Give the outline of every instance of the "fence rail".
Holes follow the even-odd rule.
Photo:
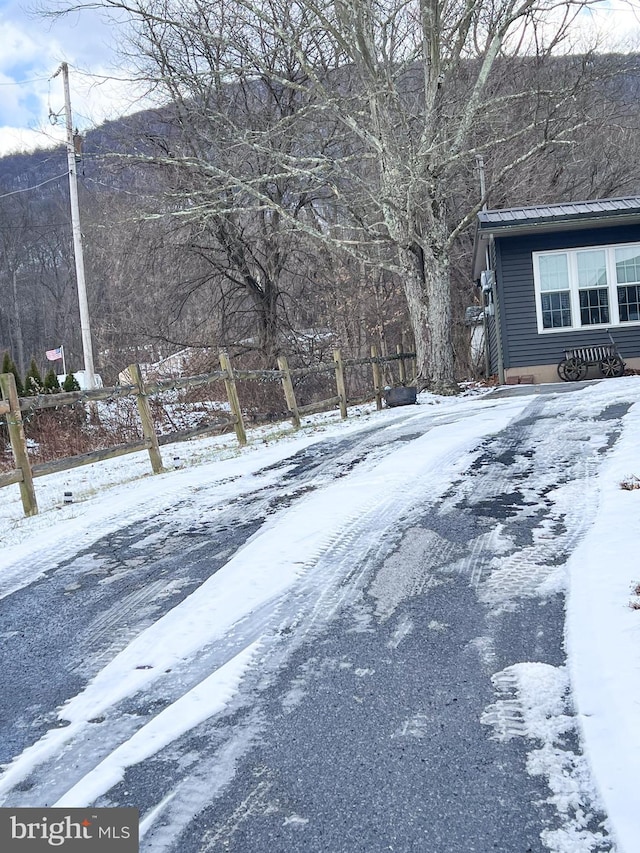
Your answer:
[[[34,478],[71,469],[96,462],[102,461],[142,450],[149,450],[151,446],[151,441],[147,439],[142,439],[137,441],[116,445],[109,448],[100,449],[71,457],[62,458],[32,465],[32,474]]]
[[[0,473],[0,487],[19,484],[25,516],[37,515],[38,509],[33,480],[39,477],[147,449],[154,474],[165,471],[160,450],[163,445],[233,428],[239,445],[244,445],[247,441],[242,409],[237,389],[237,381],[255,380],[281,382],[287,408],[294,427],[300,428],[302,416],[318,413],[338,406],[342,418],[348,417],[348,406],[374,398],[378,409],[382,408],[381,365],[397,363],[400,384],[407,382],[406,363],[415,360],[415,354],[398,351],[395,355],[381,356],[373,346],[371,357],[343,359],[339,350],[333,352],[333,361],[302,368],[289,369],[286,357],[278,358],[278,370],[247,370],[234,368],[226,351],[219,352],[221,369],[191,377],[182,377],[145,382],[138,364],[132,364],[126,369],[132,383],[90,390],[18,397],[13,374],[0,374],[0,417],[7,425],[15,469]],[[135,397],[143,438],[69,457],[32,464],[29,458],[22,414],[53,408],[125,399]],[[220,381],[224,383],[231,414],[196,428],[176,431],[159,436],[155,430],[149,398],[170,391],[199,388]],[[334,374],[337,394],[309,405],[297,406],[295,383],[311,375]],[[371,365],[373,380],[373,393],[366,398],[348,399],[345,369]]]
[[[76,403],[88,403],[115,399],[135,395],[136,389],[134,385],[115,386],[83,391],[63,392],[52,394],[43,394],[19,398],[21,412],[29,412],[72,405]]]

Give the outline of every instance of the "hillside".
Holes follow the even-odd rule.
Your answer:
[[[376,171],[366,158],[348,180],[331,178],[331,161],[358,154],[354,142],[307,106],[296,136],[287,141],[290,151],[323,158],[321,177],[264,178],[263,197],[289,211],[290,223],[245,193],[247,176],[271,165],[246,147],[249,136],[265,132],[273,91],[252,84],[250,113],[244,113],[238,90],[226,88],[224,112],[203,109],[203,126],[182,120],[177,109],[148,110],[88,131],[78,167],[80,200],[96,366],[108,382],[127,362],[153,360],[185,346],[227,346],[253,363],[272,364],[278,350],[304,361],[322,355],[322,337],[300,352],[298,330],[328,330],[349,355],[367,353],[372,342],[391,352],[411,331],[393,247],[371,242],[374,211],[354,214],[352,192],[375,191]],[[82,366],[69,215],[66,152],[60,148],[0,158],[0,351],[9,350],[24,372],[32,354],[45,369],[44,351],[64,343],[73,370]],[[575,110],[584,120],[584,128],[573,136],[570,145],[548,144],[496,183],[491,181],[524,138],[504,146],[489,146],[484,155],[492,206],[619,196],[640,191],[637,169],[640,73],[638,56],[565,57],[544,73],[573,80]],[[464,310],[476,299],[468,274],[471,228],[460,234],[451,258],[457,374],[469,375],[468,331],[464,324]],[[474,159],[469,156],[449,184],[448,210],[452,221],[479,192]],[[324,232],[338,229],[362,240],[360,252],[347,252],[324,238]],[[228,137],[230,121],[245,152],[235,161],[215,142],[216,125],[222,140]],[[508,71],[523,76],[538,74],[533,60],[519,59]],[[496,79],[496,92],[510,93],[507,73]],[[519,116],[504,114],[505,128]],[[214,135],[205,142],[206,122]],[[338,85],[349,86],[346,72]],[[220,178],[222,165],[231,178]]]

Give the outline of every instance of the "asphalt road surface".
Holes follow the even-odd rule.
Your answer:
[[[562,592],[541,586],[566,559],[589,524],[597,502],[593,476],[618,435],[627,402],[604,406],[597,416],[575,413],[560,396],[533,396],[503,430],[479,442],[466,470],[452,474],[445,492],[432,495],[427,480],[399,500],[381,492],[376,504],[316,556],[292,592],[255,612],[148,690],[118,702],[4,791],[2,806],[50,806],[139,728],[258,637],[261,651],[225,712],[207,720],[126,771],[124,778],[95,801],[96,806],[136,806],[143,817],[142,851],[270,853],[377,853],[381,851],[432,853],[549,853],[542,837],[566,822],[551,800],[547,779],[526,769],[533,745],[523,733],[516,695],[500,703],[495,676],[517,663],[531,661],[562,668],[564,603]],[[424,406],[411,407],[390,433],[376,426],[345,438],[320,441],[272,470],[229,506],[221,507],[206,489],[147,521],[105,537],[0,603],[2,690],[0,694],[0,762],[6,765],[61,726],[58,710],[135,637],[186,598],[242,548],[310,496],[411,446],[446,421]],[[575,732],[569,726],[560,745],[570,764],[581,751]],[[558,487],[573,491],[576,500],[559,505],[553,496]],[[604,817],[586,803],[587,825],[595,829]],[[442,459],[442,469],[455,469],[454,457]],[[596,850],[610,850],[605,832]],[[473,417],[472,407],[457,417]]]

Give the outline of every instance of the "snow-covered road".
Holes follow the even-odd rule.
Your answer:
[[[637,383],[619,379],[568,395],[462,400],[379,413],[323,435],[303,434],[247,455],[144,480],[70,518],[51,531],[51,542],[19,542],[5,549],[0,570],[3,695],[0,701],[0,801],[7,806],[133,805],[141,809],[142,851],[293,850],[557,851],[564,853],[612,849],[600,798],[580,746],[581,724],[573,706],[563,646],[564,600],[571,557],[597,522],[604,467],[638,396]],[[618,853],[636,853],[621,842]]]

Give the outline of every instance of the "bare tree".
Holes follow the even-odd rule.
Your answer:
[[[60,188],[56,185],[32,191],[9,191],[0,201],[0,314],[4,317],[3,332],[0,328],[0,342],[12,350],[19,368],[24,371],[32,355],[42,364],[45,348],[65,341],[69,353],[73,351],[73,323],[75,295],[70,227]]]
[[[415,340],[420,382],[441,393],[456,391],[451,327],[451,257],[458,238],[471,223],[484,200],[468,193],[476,156],[483,153],[492,164],[491,184],[499,187],[524,164],[553,148],[564,148],[600,118],[578,96],[591,77],[593,64],[583,60],[559,66],[555,56],[570,53],[572,37],[590,0],[285,0],[97,0],[98,5],[127,14],[140,74],[149,81],[163,102],[169,101],[181,133],[165,151],[165,164],[182,175],[167,213],[195,222],[223,248],[237,278],[261,313],[263,333],[267,338],[280,297],[279,278],[283,255],[280,234],[291,232],[331,244],[359,259],[400,275]]]
[[[259,33],[262,67],[256,65],[237,43],[230,48],[222,48],[207,6],[187,3],[170,10],[180,16],[179,26],[167,26],[168,5],[160,3],[151,8],[138,8],[138,28],[131,41],[140,74],[158,88],[167,104],[156,114],[154,135],[147,134],[144,150],[128,156],[152,170],[163,199],[145,213],[149,221],[165,220],[164,233],[176,250],[193,257],[175,287],[173,303],[182,309],[187,302],[217,286],[215,300],[207,308],[225,319],[222,339],[239,339],[262,354],[272,364],[292,324],[292,304],[299,299],[308,268],[309,243],[301,223],[314,215],[306,213],[326,191],[311,170],[283,168],[283,163],[292,164],[306,149],[321,154],[331,143],[330,123],[323,118],[320,130],[301,82],[305,72],[281,38],[274,44],[266,33]],[[228,7],[223,29],[234,34],[239,21]]]

